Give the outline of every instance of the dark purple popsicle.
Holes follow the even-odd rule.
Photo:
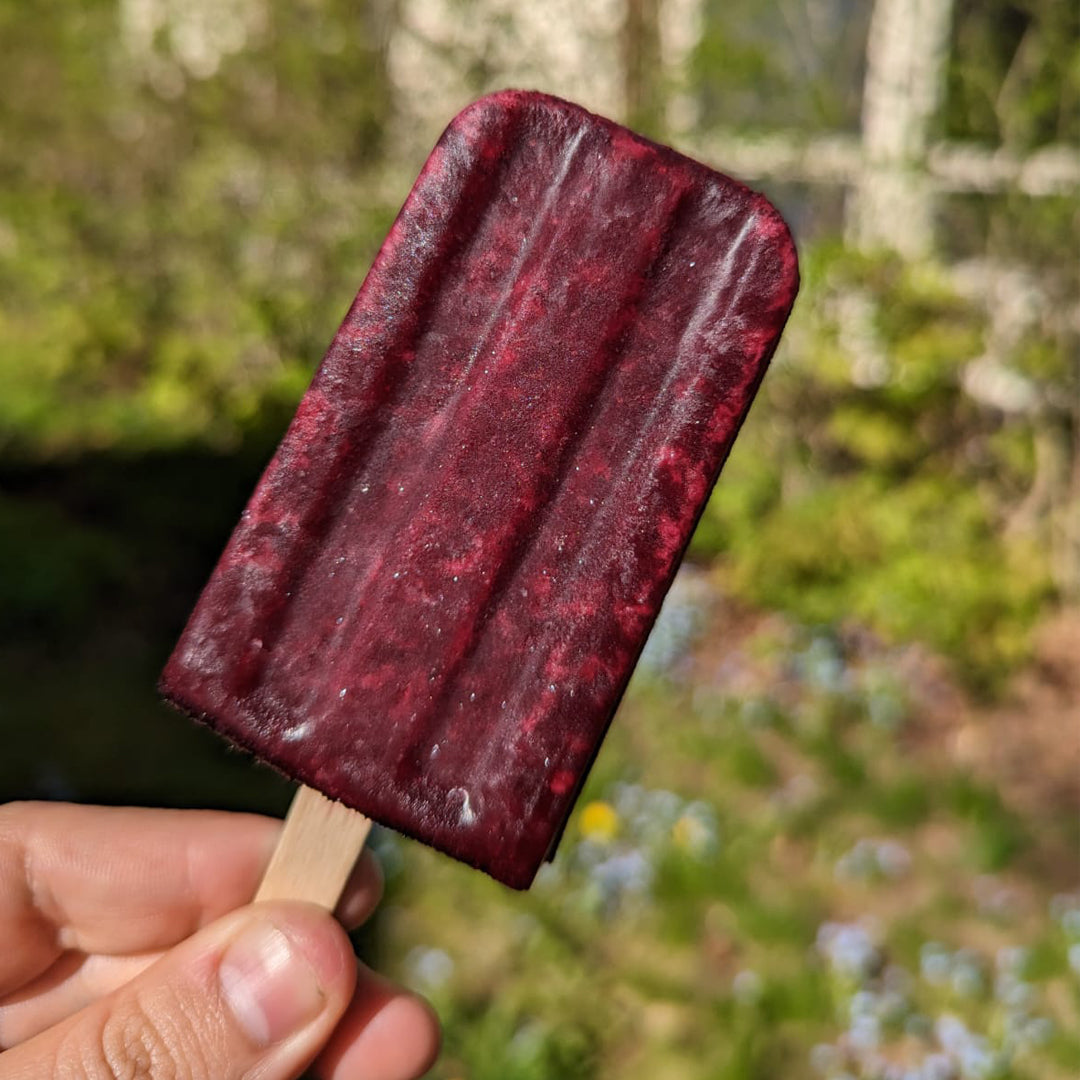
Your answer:
[[[796,255],[786,227],[767,200],[710,169],[559,99],[512,90],[485,98],[457,116],[433,151],[214,571],[161,678],[170,701],[293,777],[516,888],[527,887],[561,830],[786,320],[797,288]]]

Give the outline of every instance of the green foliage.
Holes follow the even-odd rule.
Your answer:
[[[1060,0],[963,0],[956,4],[947,88],[939,123],[943,137],[998,147],[1020,156],[1050,145],[1065,146],[1074,153],[1080,138],[1080,7]],[[1077,201],[1067,194],[1032,199],[1011,192],[989,195],[956,195],[949,200],[949,212],[941,221],[942,251],[963,256],[986,254],[1008,263],[1038,268],[1056,303],[1070,304],[1080,288],[1080,261],[1064,253],[1077,231]],[[1058,348],[1055,366],[1068,361],[1066,352]],[[1071,379],[1075,386],[1075,365]]]
[[[6,17],[11,30],[0,75],[0,189],[0,385],[0,451],[37,458],[98,448],[143,449],[195,441],[233,447],[266,414],[293,408],[392,217],[393,205],[370,195],[388,173],[381,151],[387,111],[386,79],[364,7],[330,1],[315,6],[274,5],[274,32],[254,37],[242,54],[224,57],[212,78],[193,75],[159,47],[147,55],[126,55],[117,33],[116,5],[66,3],[48,19]]]
[[[1049,0],[962,0],[955,5],[954,36],[957,47],[953,50],[944,122],[947,134],[1027,150],[1050,142],[1080,142],[1080,12],[1075,5]]]
[[[972,855],[976,866],[987,871],[997,871],[1005,868],[1026,845],[1023,828],[1016,815],[1005,807],[997,793],[975,783],[968,777],[958,776],[945,788],[944,802],[955,815],[970,823],[973,833]]]
[[[792,131],[843,130],[857,126],[860,105],[859,78],[870,5],[843,8],[838,5],[787,5],[781,8],[749,2],[707,0],[704,31],[692,61],[691,81],[701,104],[703,126],[765,130],[776,128]]]
[[[0,496],[0,562],[5,570],[0,576],[0,634],[13,636],[47,634],[54,637],[74,630],[84,623],[96,605],[102,603],[125,575],[125,562],[109,536],[102,531],[71,520],[60,508],[47,502],[36,503]]]
[[[753,787],[768,787],[776,781],[775,767],[756,741],[749,737],[734,740],[727,761],[732,780]]]
[[[1028,632],[1049,592],[1046,559],[1031,542],[1007,542],[1000,527],[1014,493],[1031,486],[1033,424],[988,416],[963,392],[961,368],[980,354],[987,325],[980,309],[958,297],[932,268],[855,255],[825,246],[805,253],[805,285],[786,343],[734,452],[692,548],[698,556],[723,554],[733,587],[754,601],[792,611],[807,621],[834,624],[850,619],[873,626],[894,640],[923,640],[951,656],[973,682],[989,689],[1027,653]],[[1052,369],[1062,358],[1044,342],[1029,361]]]
[[[597,1041],[583,1026],[547,1024],[515,1014],[497,1001],[450,1004],[444,1020],[449,1034],[444,1050],[447,1057],[469,1062],[469,1080],[545,1080],[556,1077],[572,1080],[593,1080],[597,1075],[598,1050]]]
[[[916,775],[902,776],[892,783],[877,785],[868,793],[868,807],[886,828],[910,828],[921,824],[929,817],[933,804],[930,792]]]

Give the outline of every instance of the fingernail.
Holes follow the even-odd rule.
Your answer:
[[[268,922],[260,921],[242,933],[228,948],[219,967],[219,977],[224,999],[243,1029],[256,1045],[268,1046],[301,1029],[320,1013],[325,1000],[313,969],[288,936]]]

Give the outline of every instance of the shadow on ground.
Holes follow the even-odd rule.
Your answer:
[[[252,768],[250,761],[161,703],[154,688],[160,668],[273,446],[277,431],[228,456],[193,450],[127,457],[104,453],[64,464],[0,466],[0,709],[6,751],[0,758],[0,798],[68,798],[94,802],[227,807],[280,812],[287,802],[290,786],[266,768]]]

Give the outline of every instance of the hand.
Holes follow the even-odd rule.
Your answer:
[[[426,1004],[358,965],[342,927],[325,911],[304,903],[249,904],[276,840],[281,823],[254,815],[20,803],[0,807],[0,1080],[105,1080],[120,1076],[148,1080],[294,1080],[315,1058],[314,1073],[325,1080],[412,1080],[428,1069],[438,1050],[438,1025]],[[372,855],[363,856],[336,912],[345,925],[356,925],[369,915],[381,893],[381,878]]]

